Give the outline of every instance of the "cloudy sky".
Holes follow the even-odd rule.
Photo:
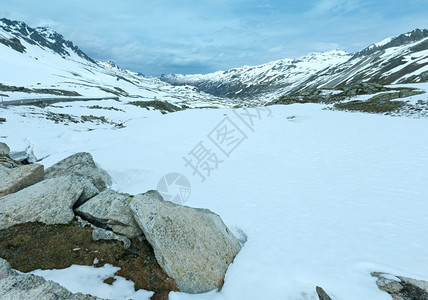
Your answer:
[[[353,52],[390,36],[394,36],[418,28],[428,28],[428,0],[233,0],[64,0],[1,0],[0,17],[23,21],[32,26],[49,26],[71,40],[94,59],[115,61],[119,66],[148,75],[159,75],[163,73],[204,73],[247,65],[255,65],[282,58],[296,58],[310,52],[337,49]]]

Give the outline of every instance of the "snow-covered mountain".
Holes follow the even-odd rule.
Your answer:
[[[423,30],[417,29],[411,32],[403,34],[398,37],[388,38],[378,43],[373,44],[362,50],[357,52],[346,62],[342,64],[317,73],[297,88],[301,89],[311,87],[325,87],[329,88],[351,84],[359,82],[371,82],[383,84],[396,84],[428,82],[428,30]]]
[[[305,81],[312,75],[320,71],[342,64],[350,59],[352,55],[340,50],[334,50],[329,52],[319,53],[311,53],[298,59],[283,59],[256,66],[245,66],[225,71],[218,71],[213,73],[205,74],[185,75],[177,74],[161,75],[161,80],[175,85],[186,84],[193,85],[206,92],[217,96],[233,98],[246,98],[268,93],[271,94],[276,94],[281,90],[277,97],[283,94],[283,90],[289,90]]]
[[[295,92],[310,88],[327,87],[331,88],[363,81],[385,84],[400,83],[413,83],[424,82],[428,80],[428,30],[417,29],[411,32],[393,38],[389,38],[366,48],[354,54],[350,54],[337,50],[321,53],[311,53],[297,60],[289,59],[284,59],[256,66],[246,66],[225,71],[220,71],[208,74],[184,75],[169,74],[160,76],[162,80],[176,85],[183,84],[191,84],[208,93],[221,97],[244,98],[248,97],[270,99]]]
[[[304,90],[319,88],[332,88],[364,81],[385,84],[426,82],[428,78],[428,30],[416,30],[372,45],[354,54],[338,50],[320,53],[311,53],[298,59],[283,59],[256,66],[248,66],[206,74],[187,75],[171,74],[155,78],[145,77],[141,74],[121,69],[113,61],[101,62],[92,59],[70,41],[51,29],[43,27],[32,28],[22,22],[0,19],[0,95],[4,101],[31,98],[56,97],[108,97],[115,96],[124,101],[145,101],[160,100],[191,107],[198,106],[219,106],[246,105],[275,100],[285,95]]]
[[[118,96],[122,101],[155,100],[153,99],[192,106],[222,105],[227,104],[224,100],[201,92],[194,87],[184,86],[175,87],[156,78],[148,78],[136,73],[121,69],[111,61],[104,63],[95,61],[87,55],[70,41],[65,40],[62,35],[46,27],[32,28],[22,22],[0,19],[0,95],[4,101],[19,99],[51,97],[105,97]]]

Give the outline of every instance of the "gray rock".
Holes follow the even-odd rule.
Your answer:
[[[75,175],[81,178],[85,178],[90,180],[97,189],[101,191],[105,189],[109,185],[111,185],[111,177],[103,170],[98,167],[95,163],[90,153],[81,152],[68,157],[61,161],[48,168],[45,172],[45,178],[53,178],[66,175]]]
[[[44,179],[44,169],[43,165],[34,164],[30,165],[26,165],[18,166],[14,168],[8,168],[0,164],[0,183],[1,181],[0,190],[0,197],[9,194],[14,193],[22,189],[37,183]]]
[[[376,282],[379,289],[390,294],[393,300],[428,300],[428,282],[400,276],[394,276],[389,274],[377,272],[373,272],[371,275],[378,278],[377,282]]]
[[[332,300],[326,292],[321,287],[317,286],[316,289],[317,295],[318,293],[319,300]]]
[[[78,227],[87,228],[97,228],[94,225],[87,221],[81,218],[80,216],[76,215],[74,225]]]
[[[1,258],[0,259],[0,280],[1,280],[8,277],[8,276],[12,276],[17,274],[16,271],[13,270],[9,263],[5,260]]]
[[[131,240],[126,237],[122,235],[116,234],[112,231],[100,228],[85,220],[78,216],[76,216],[76,220],[73,225],[84,228],[93,228],[92,234],[92,238],[94,241],[101,240],[117,240],[123,242],[124,248],[127,249],[131,246]]]
[[[14,225],[30,222],[41,222],[47,224],[67,224],[72,221],[74,217],[73,206],[80,196],[82,192],[82,186],[71,176],[65,176],[56,178],[45,180],[15,193],[0,197],[0,230],[5,229]]]
[[[206,209],[198,209],[177,205],[171,202],[164,201],[157,191],[149,191],[149,192],[135,196],[131,202],[130,206],[137,222],[143,231],[148,242],[152,245],[157,261],[167,274],[173,278],[182,292],[191,293],[201,293],[222,287],[224,277],[228,267],[241,249],[241,244],[224,224],[219,216]]]
[[[49,300],[96,300],[101,298],[96,297],[79,293],[74,294],[69,291],[57,283],[50,281],[48,281],[41,277],[29,274],[19,274],[11,268],[11,266],[5,260],[0,258],[0,299],[5,300],[17,300],[15,299],[26,300],[40,299]]]
[[[7,144],[0,142],[0,155],[9,155],[10,153],[10,149]]]
[[[142,231],[134,219],[134,217],[129,205],[131,198],[128,194],[119,193],[110,189],[106,189],[106,190],[92,198],[76,209],[76,213],[77,213],[84,218],[99,227],[110,229],[114,232],[125,236],[129,238],[134,238],[142,235]]]
[[[101,240],[117,240],[123,242],[124,248],[127,249],[131,246],[131,240],[126,237],[122,235],[115,234],[114,232],[100,228],[95,227],[93,231],[92,232],[92,238],[94,241]]]
[[[74,206],[74,207],[78,207],[84,203],[89,199],[95,196],[100,192],[98,188],[93,184],[92,180],[89,179],[84,177],[80,177],[75,175],[71,175],[82,185],[83,190],[82,194],[76,202]]]
[[[15,168],[22,164],[19,164],[21,163],[15,161],[9,157],[8,156],[4,156],[0,155],[0,166],[2,166],[8,168]]]

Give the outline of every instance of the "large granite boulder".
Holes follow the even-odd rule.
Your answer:
[[[373,272],[371,275],[378,278],[376,283],[379,289],[390,294],[393,300],[428,300],[428,281],[418,280],[401,276],[396,276],[389,274],[377,272]]]
[[[96,165],[90,153],[81,152],[70,156],[64,159],[45,170],[45,178],[53,178],[66,175],[74,175],[79,179],[84,187],[84,189],[81,197],[76,205],[79,205],[97,194],[101,191],[107,188],[107,186],[111,185],[111,177],[103,170]]]
[[[44,179],[44,169],[43,165],[36,164],[16,166],[17,167],[9,168],[1,164],[0,165],[0,197],[9,194],[14,193],[22,189],[37,183]]]
[[[156,191],[150,191],[144,194],[139,194],[132,199],[130,206],[136,220],[143,231],[148,241],[153,247],[156,259],[160,265],[168,275],[173,278],[182,292],[191,293],[201,293],[222,287],[225,274],[229,266],[242,247],[240,243],[224,224],[219,216],[206,209],[197,209],[179,205],[163,200],[160,194]]]
[[[131,199],[130,195],[122,193],[119,193],[110,189],[107,189],[89,200],[74,211],[87,220],[100,227],[110,229],[114,232],[125,236],[132,239],[142,235],[142,231],[136,222],[135,222],[133,214],[129,206]]]
[[[57,283],[45,280],[45,279],[39,276],[28,274],[19,274],[14,270],[13,270],[8,262],[0,258],[0,299],[5,300],[14,300],[18,299],[23,300],[32,300],[36,299],[53,300],[96,300],[101,298],[96,297],[79,293],[74,294],[69,291]]]
[[[20,224],[30,222],[41,222],[47,224],[67,224],[73,220],[74,216],[73,207],[74,203],[78,200],[82,192],[82,185],[71,176],[65,176],[56,178],[45,180],[15,193],[0,197],[0,230],[8,228],[16,224]]]

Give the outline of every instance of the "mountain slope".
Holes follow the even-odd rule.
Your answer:
[[[0,27],[3,33],[8,33],[12,38],[15,43],[8,43],[8,39],[4,36],[0,36],[0,42],[11,47],[15,50],[22,53],[26,53],[26,47],[21,43],[21,39],[30,44],[49,49],[58,54],[64,57],[67,56],[71,56],[69,52],[73,52],[83,59],[96,63],[94,61],[70,41],[65,40],[62,35],[46,27],[39,27],[34,29],[28,26],[23,22],[17,21],[13,21],[3,18],[0,21]]]
[[[70,41],[65,40],[63,36],[48,28],[31,28],[24,23],[5,19],[0,19],[0,94],[4,101],[18,99],[67,96],[72,97],[107,97],[116,96],[125,101],[146,100],[166,101],[184,104],[189,106],[228,105],[227,101],[218,98],[204,93],[200,93],[196,88],[187,86],[175,87],[156,78],[147,78],[133,72],[121,69],[111,62],[105,63],[97,62],[88,56]]]
[[[268,100],[277,98],[282,95],[289,94],[308,89],[313,89],[322,87],[331,88],[356,83],[361,81],[385,84],[404,83],[415,83],[428,81],[428,30],[417,29],[411,32],[393,38],[389,38],[366,48],[352,55],[338,50],[322,53],[314,53],[297,60],[284,59],[253,67],[244,67],[202,75],[161,75],[161,80],[174,84],[191,84],[206,92],[219,96],[235,98],[241,98],[250,97]]]
[[[413,31],[394,38],[390,38],[370,46],[356,53],[346,62],[333,68],[318,73],[298,87],[298,89],[319,87],[332,88],[352,84],[363,81],[384,84],[420,83],[428,81],[428,30],[421,30],[417,29]]]

